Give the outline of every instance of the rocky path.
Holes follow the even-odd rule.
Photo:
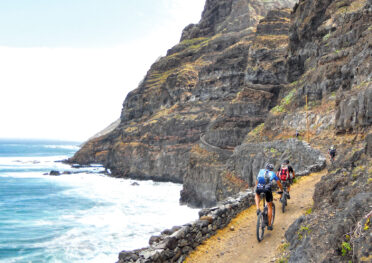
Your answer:
[[[206,241],[193,252],[190,255],[185,261],[188,263],[206,263],[227,262],[231,263],[250,262],[274,262],[277,260],[276,256],[285,239],[284,234],[286,230],[296,219],[307,211],[312,206],[313,202],[312,196],[313,196],[315,185],[327,171],[323,170],[322,172],[316,173],[300,178],[296,184],[294,184],[291,190],[291,198],[288,203],[288,206],[284,214],[281,211],[279,199],[279,195],[275,194],[274,197],[276,208],[276,214],[274,226],[274,231],[269,231],[265,230],[264,240],[259,244],[256,238],[256,224],[257,218],[255,205],[239,214],[228,226],[223,229],[219,230],[217,234]]]

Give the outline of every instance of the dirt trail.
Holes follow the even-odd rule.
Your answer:
[[[264,239],[259,244],[256,237],[256,228],[257,218],[255,205],[242,212],[234,219],[230,223],[227,227],[218,231],[216,235],[207,240],[194,251],[186,258],[185,262],[190,263],[215,263],[220,262],[237,263],[242,262],[246,263],[261,262],[275,262],[275,255],[278,254],[278,247],[285,241],[284,234],[286,230],[297,218],[305,213],[308,209],[312,207],[313,202],[312,198],[315,184],[328,172],[324,171],[300,178],[297,183],[292,186],[291,191],[291,198],[288,202],[284,215],[281,210],[281,204],[279,201],[279,195],[274,194],[274,200],[276,207],[276,213],[273,232],[265,229]]]

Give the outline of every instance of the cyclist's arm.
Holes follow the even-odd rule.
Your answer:
[[[280,190],[283,191],[283,188],[281,183],[280,180],[278,180],[276,181],[278,186],[279,186]]]
[[[278,183],[277,184],[282,191],[283,189],[281,183],[279,179],[275,173],[273,173],[272,181],[273,180],[274,180]]]

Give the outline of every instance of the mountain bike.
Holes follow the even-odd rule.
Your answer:
[[[289,185],[289,181],[288,180],[284,181],[281,181],[282,185],[283,191],[277,192],[282,195],[280,199],[280,201],[282,204],[282,210],[283,214],[285,212],[285,208],[287,205],[287,199],[289,194],[287,190],[287,188]]]
[[[265,201],[266,201],[265,194],[261,192],[260,196],[263,201],[263,211],[262,211],[258,214],[257,223],[257,228],[256,230],[258,243],[259,242],[263,240],[264,231],[266,226],[268,226],[268,221],[269,223],[268,216],[268,207]],[[271,224],[273,227],[275,216],[275,205],[272,201],[272,224]]]

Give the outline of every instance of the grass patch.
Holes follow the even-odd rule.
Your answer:
[[[199,43],[204,42],[210,38],[204,37],[200,37],[198,38],[188,39],[184,40],[179,43],[181,45],[189,46],[194,45]]]
[[[308,208],[310,209],[307,209],[305,213],[306,215],[310,215],[312,212],[312,208]]]
[[[304,239],[302,238],[304,237],[312,231],[310,230],[309,226],[301,226],[297,233],[298,235],[298,239],[300,240]]]
[[[323,41],[327,41],[329,38],[331,34],[329,33],[324,36],[323,37]]]
[[[257,126],[251,131],[250,130],[250,135],[255,136],[256,136],[262,133],[262,132],[264,128],[264,123],[261,124]]]
[[[281,102],[270,111],[273,113],[279,113],[286,112],[286,107],[292,102],[296,92],[296,89],[294,88],[280,101]]]
[[[136,126],[131,126],[133,127],[129,127],[124,130],[124,131],[128,133],[137,132],[138,131],[138,127]]]
[[[364,7],[367,1],[368,0],[353,0],[350,5],[345,5],[339,8],[335,13],[337,15],[341,14],[345,14],[352,13],[358,11]]]

